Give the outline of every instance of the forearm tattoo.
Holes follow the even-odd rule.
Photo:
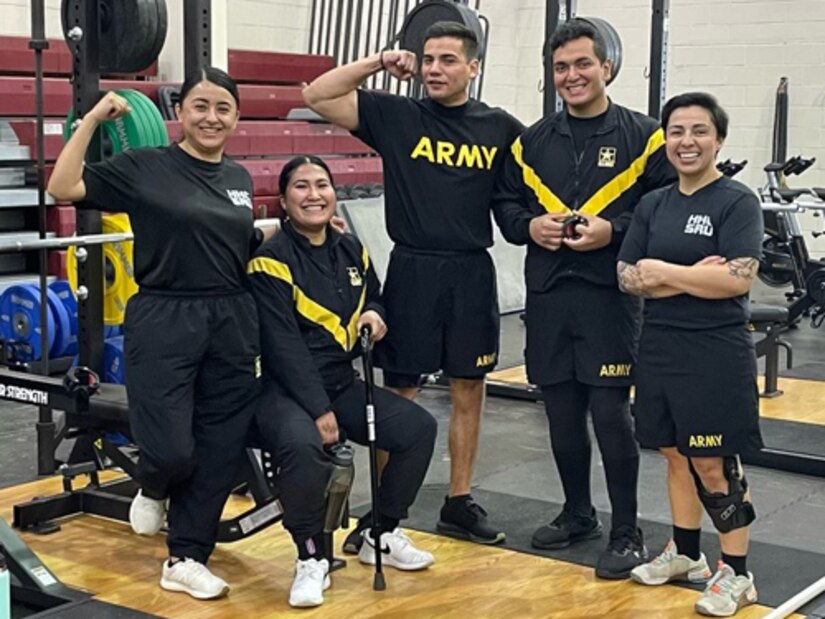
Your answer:
[[[620,260],[617,267],[617,272],[620,289],[625,293],[646,298],[649,296],[645,290],[639,271],[635,264],[629,264]]]
[[[729,274],[734,277],[737,278],[752,280],[756,275],[758,268],[758,262],[757,258],[748,257],[744,258],[738,258],[731,260],[727,263]]]

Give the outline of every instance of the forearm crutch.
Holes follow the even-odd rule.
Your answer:
[[[382,555],[381,528],[378,498],[378,476],[374,402],[373,398],[374,390],[374,381],[372,355],[371,329],[368,324],[361,328],[360,334],[363,353],[362,357],[366,397],[366,413],[369,459],[371,494],[371,534],[374,540],[375,570],[373,589],[377,591],[384,590],[386,586],[382,568]],[[365,539],[365,544],[370,541]]]

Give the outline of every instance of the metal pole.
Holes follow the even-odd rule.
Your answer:
[[[564,23],[575,16],[576,10],[576,0],[547,0],[546,5],[544,43],[542,49],[544,65],[543,96],[543,116],[548,116],[563,109],[563,101],[557,94],[554,87],[552,55],[547,44],[550,38],[560,24]]]
[[[211,66],[211,0],[184,0],[184,68],[186,77],[196,73],[205,67]]]
[[[31,0],[31,39],[28,47],[34,51],[35,65],[36,146],[37,150],[38,203],[38,216],[39,238],[45,240],[47,215],[45,200],[43,102],[43,52],[50,47],[45,35],[45,21],[44,0]],[[48,407],[38,407],[38,420],[36,424],[37,444],[37,463],[39,475],[49,475],[55,471],[55,452],[57,440],[57,430],[52,409]],[[42,361],[40,366],[42,375],[49,375],[48,334],[47,270],[48,260],[47,249],[43,248],[38,253],[40,290],[41,296],[40,312]]]
[[[651,117],[659,119],[661,115],[661,110],[666,97],[666,79],[668,48],[669,8],[670,0],[652,0],[651,34],[650,45],[648,100],[648,113]]]
[[[36,122],[37,170],[38,219],[39,239],[46,239],[47,217],[45,195],[43,115],[43,51],[49,48],[49,43],[45,36],[44,0],[34,0],[31,4],[31,28],[32,36],[28,47],[34,51],[35,69],[35,100]],[[48,330],[46,326],[48,322],[47,283],[48,253],[44,246],[38,253],[39,278],[41,295],[40,314],[41,331],[40,335],[42,355],[41,374],[49,375]]]

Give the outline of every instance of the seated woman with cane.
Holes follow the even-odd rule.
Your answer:
[[[368,325],[375,341],[387,333],[380,301],[380,285],[364,248],[355,237],[335,231],[329,224],[337,205],[331,170],[321,158],[298,155],[286,164],[279,177],[280,200],[288,216],[282,231],[260,249],[247,268],[259,310],[265,391],[257,420],[261,440],[279,464],[278,484],[284,509],[284,524],[298,548],[295,579],[288,599],[291,606],[316,606],[323,603],[323,591],[330,585],[328,558],[324,556],[323,531],[325,507],[324,495],[332,466],[323,448],[339,441],[339,427],[355,442],[368,443],[365,384],[355,376],[352,361],[360,352],[358,332]],[[420,406],[388,391],[375,388],[376,446],[391,453],[382,475],[378,506],[384,564],[403,570],[419,570],[433,564],[431,553],[417,549],[398,526],[418,493],[432,455],[436,433],[436,420]],[[374,541],[368,528],[358,556],[362,563],[375,564]]]

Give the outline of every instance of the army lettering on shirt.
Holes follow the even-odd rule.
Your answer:
[[[492,246],[491,198],[495,181],[511,144],[523,129],[521,123],[504,111],[471,99],[461,106],[445,107],[429,99],[418,100],[374,91],[358,90],[359,126],[353,133],[381,154],[384,172],[386,220],[389,235],[396,244],[416,249],[450,251],[472,251]]]

